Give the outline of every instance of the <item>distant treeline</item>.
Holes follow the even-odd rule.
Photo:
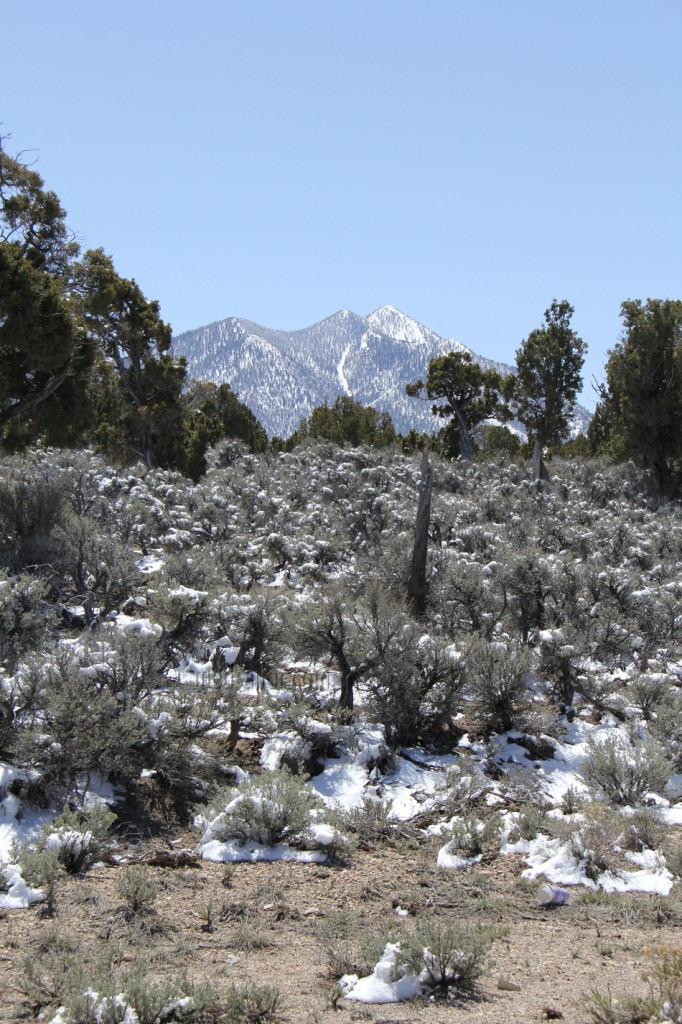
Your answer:
[[[586,345],[570,327],[573,309],[567,301],[554,300],[545,312],[543,326],[530,332],[516,353],[516,375],[505,377],[474,364],[466,353],[454,352],[430,360],[426,378],[407,386],[408,395],[428,401],[445,423],[436,439],[416,434],[397,435],[389,414],[364,406],[347,396],[315,409],[290,438],[269,440],[261,424],[228,386],[187,380],[185,360],[171,355],[171,328],[161,318],[158,301],[146,299],[135,280],[122,278],[103,249],[82,252],[67,226],[64,208],[36,171],[0,148],[0,447],[12,452],[36,443],[63,446],[92,446],[120,462],[142,459],[148,468],[173,468],[196,480],[206,472],[206,451],[225,438],[241,440],[253,453],[271,447],[288,450],[308,438],[321,438],[342,444],[399,445],[408,452],[427,441],[443,455],[464,458],[532,457],[534,476],[540,486],[548,476],[543,458],[554,451],[581,456],[596,454],[633,461],[647,470],[655,492],[679,492],[682,437],[682,302],[671,300],[628,300],[622,304],[623,332],[608,357],[597,408],[587,435],[567,442],[571,411],[580,387]],[[520,420],[529,439],[526,446],[503,424]]]

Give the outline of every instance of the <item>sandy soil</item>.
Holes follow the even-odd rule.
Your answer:
[[[82,942],[83,956],[94,958],[107,947],[114,949],[124,965],[141,961],[150,978],[175,977],[184,969],[195,980],[210,980],[218,987],[245,981],[276,984],[282,996],[281,1018],[294,1024],[341,1024],[345,1021],[518,1024],[557,1018],[576,1024],[591,1020],[583,999],[593,989],[644,995],[645,949],[666,943],[682,943],[682,900],[674,888],[670,898],[633,894],[595,899],[581,889],[572,894],[568,905],[547,910],[538,903],[535,888],[521,879],[522,864],[517,857],[500,857],[489,865],[448,872],[435,867],[435,847],[405,847],[356,853],[347,867],[320,867],[295,864],[238,864],[227,879],[222,865],[203,863],[196,867],[147,869],[159,889],[152,913],[127,923],[121,911],[122,901],[116,883],[119,866],[96,866],[85,877],[62,878],[58,885],[55,916],[49,919],[40,907],[0,913],[0,1021],[16,1021],[34,1018],[22,992],[22,964],[25,957],[38,957],[44,935],[56,929]],[[506,931],[492,946],[492,961],[482,977],[476,999],[440,1001],[434,999],[372,1007],[339,999],[318,928],[341,910],[357,914],[357,931],[379,932],[396,941],[426,912],[444,919],[502,925]],[[498,989],[499,978],[519,986],[519,992]],[[396,916],[396,904],[410,911],[406,918]]]

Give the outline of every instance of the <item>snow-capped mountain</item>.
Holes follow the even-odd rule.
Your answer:
[[[445,339],[389,304],[363,317],[345,309],[307,328],[291,332],[270,329],[235,316],[179,335],[173,341],[174,355],[186,357],[190,377],[219,383],[228,383],[264,426],[270,436],[288,437],[318,404],[333,402],[340,394],[348,394],[361,403],[389,412],[398,431],[405,433],[411,430],[436,432],[444,423],[431,413],[429,404],[405,395],[405,385],[426,376],[429,360],[454,350],[469,352],[476,362],[507,375],[514,368],[479,356],[457,341]],[[586,429],[590,414],[576,406],[576,434]]]

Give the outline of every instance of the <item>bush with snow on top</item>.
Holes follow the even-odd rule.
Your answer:
[[[652,737],[640,739],[634,735],[630,737],[621,732],[613,732],[599,739],[589,737],[588,750],[583,766],[583,773],[587,781],[599,795],[618,805],[635,805],[640,803],[647,793],[661,793],[673,770],[673,766],[661,745]]]

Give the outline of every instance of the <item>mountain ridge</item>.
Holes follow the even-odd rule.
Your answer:
[[[189,377],[219,384],[227,382],[261,422],[269,436],[288,437],[315,407],[345,394],[366,405],[390,413],[397,430],[406,434],[411,428],[435,434],[444,423],[431,412],[430,404],[405,395],[405,385],[426,376],[430,359],[454,351],[466,352],[484,368],[493,368],[505,375],[514,371],[513,366],[484,358],[454,339],[446,339],[392,305],[384,305],[363,316],[344,308],[307,327],[291,331],[266,327],[245,318],[229,317],[180,334],[173,339],[173,355],[186,357]],[[585,431],[590,417],[586,409],[575,406],[571,435]]]

